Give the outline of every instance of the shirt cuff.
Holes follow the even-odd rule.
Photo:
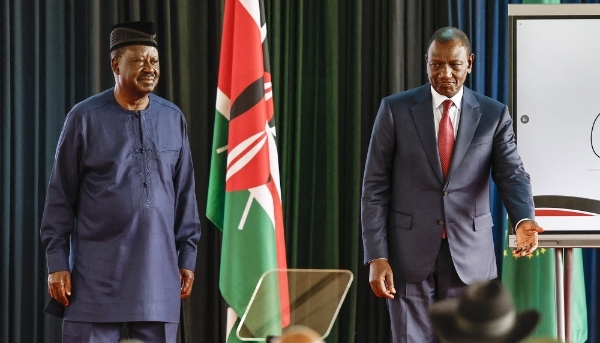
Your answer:
[[[179,252],[178,261],[178,265],[180,269],[187,269],[193,271],[195,270],[196,259],[197,253],[197,249],[191,249],[187,248],[189,249],[181,249]]]
[[[519,225],[524,221],[529,220],[533,220],[530,218],[525,218],[520,220],[519,220],[515,226],[515,234],[516,232],[516,231]]]
[[[70,271],[68,257],[61,252],[55,252],[57,253],[48,254],[46,255],[47,259],[47,266],[49,274],[59,271]]]
[[[366,263],[369,264],[373,261],[378,260],[386,260],[387,262],[387,258],[378,258],[371,260]]]

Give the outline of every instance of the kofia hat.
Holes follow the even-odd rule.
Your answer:
[[[111,28],[110,41],[110,51],[126,46],[133,45],[141,45],[152,46],[158,48],[156,40],[156,32],[154,23],[150,21],[137,21],[135,22],[131,22],[116,24]]]
[[[539,322],[539,313],[534,310],[527,310],[516,314],[512,297],[499,281],[488,281],[476,283],[467,286],[459,298],[443,300],[433,304],[428,312],[435,332],[441,342],[448,343],[460,342],[465,343],[485,342],[490,343],[516,343],[528,336]]]

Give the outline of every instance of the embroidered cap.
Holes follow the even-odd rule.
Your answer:
[[[156,32],[154,23],[150,21],[137,21],[135,22],[120,23],[115,25],[111,28],[110,41],[110,51],[126,46],[133,45],[142,45],[151,46],[158,48],[156,40]]]

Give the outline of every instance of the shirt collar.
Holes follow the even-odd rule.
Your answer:
[[[444,101],[449,98],[436,92],[434,88],[431,85],[431,92],[435,109],[439,108],[443,102]],[[460,88],[460,89],[451,99],[456,107],[460,110],[461,108],[461,103],[463,95],[464,86]]]

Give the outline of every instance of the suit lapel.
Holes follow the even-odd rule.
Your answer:
[[[452,177],[453,172],[460,164],[471,142],[481,117],[481,110],[480,112],[479,104],[475,98],[472,91],[466,87],[464,87],[461,115],[456,139],[449,172],[448,179]]]
[[[414,122],[422,145],[431,166],[442,184],[444,181],[437,145],[431,93],[429,84],[425,84],[414,98],[415,104],[411,109]]]

